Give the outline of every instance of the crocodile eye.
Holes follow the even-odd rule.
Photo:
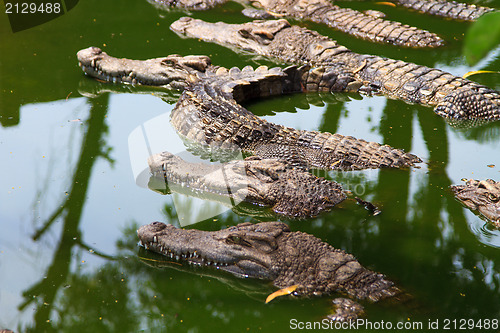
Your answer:
[[[500,197],[499,197],[492,193],[489,193],[488,196],[489,200],[493,202],[498,202],[500,198]]]
[[[249,247],[253,246],[247,241],[241,237],[237,235],[229,235],[226,239],[226,243],[231,244],[235,244],[244,246]]]
[[[245,38],[249,38],[251,37],[251,33],[250,30],[245,29],[241,29],[239,30],[238,31],[239,35]]]
[[[240,244],[242,240],[241,237],[234,235],[230,235],[232,236],[228,236],[227,241],[229,243],[236,244]]]

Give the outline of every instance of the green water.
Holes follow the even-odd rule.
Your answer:
[[[179,203],[173,198],[149,190],[142,179],[147,153],[166,148],[183,151],[168,124],[168,116],[179,93],[167,93],[168,104],[148,92],[133,94],[98,83],[83,76],[74,55],[79,49],[97,45],[114,56],[143,59],[171,54],[207,54],[215,64],[227,66],[274,65],[269,60],[237,53],[215,45],[178,37],[167,28],[184,13],[159,11],[144,1],[108,1],[84,0],[62,17],[30,29],[12,34],[6,14],[0,13],[0,316],[0,327],[22,332],[279,332],[291,330],[291,323],[320,321],[330,310],[330,297],[302,299],[283,296],[266,305],[263,300],[274,290],[270,283],[236,278],[215,270],[185,268],[174,263],[162,269],[161,259],[144,252],[137,246],[136,227],[157,220],[179,225],[186,222],[178,217]],[[249,104],[247,108],[269,120],[298,128],[335,132],[384,143],[413,152],[427,161],[420,169],[331,173],[327,176],[340,182],[349,190],[380,205],[383,214],[374,216],[350,201],[313,220],[287,221],[292,229],[311,233],[336,247],[354,254],[363,265],[386,275],[415,297],[415,305],[366,304],[366,318],[372,325],[405,323],[415,325],[416,331],[444,331],[446,322],[452,332],[468,319],[464,328],[500,318],[500,233],[455,201],[447,187],[465,178],[500,180],[500,124],[471,129],[454,129],[427,108],[378,97],[309,94],[283,97]],[[359,41],[314,24],[304,24],[360,53],[377,54],[444,69],[458,75],[477,69],[500,70],[499,49],[475,67],[468,67],[460,53],[464,34],[469,25],[425,16],[389,6],[366,2],[343,3],[357,9],[373,8],[386,12],[389,17],[439,33],[449,44],[438,50],[411,50]],[[214,230],[246,221],[270,220],[269,210],[246,207],[247,216],[228,211],[187,227]],[[244,22],[240,5],[232,3],[215,10],[191,15],[210,21]],[[499,75],[477,75],[472,78],[499,91]],[[357,331],[375,331],[376,327],[360,326]],[[180,204],[194,205],[188,198]]]

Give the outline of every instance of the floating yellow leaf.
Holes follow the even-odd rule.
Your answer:
[[[381,5],[386,5],[394,7],[396,7],[396,4],[395,4],[391,2],[376,2],[376,4]]]
[[[292,285],[294,286],[287,287],[274,292],[267,297],[265,302],[266,304],[273,300],[274,298],[285,295],[288,295],[297,289],[299,285]]]
[[[473,75],[478,74],[491,73],[495,74],[499,74],[500,72],[495,71],[483,70],[479,70],[477,71],[472,71],[468,72],[462,76],[464,77],[462,78],[466,78]]]

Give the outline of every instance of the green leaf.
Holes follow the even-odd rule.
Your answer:
[[[466,34],[463,51],[468,63],[471,65],[475,64],[488,54],[487,53],[495,48],[500,44],[500,11],[496,11],[494,12],[488,13],[482,16],[472,25],[471,25]]]

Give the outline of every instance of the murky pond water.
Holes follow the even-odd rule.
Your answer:
[[[94,45],[118,57],[143,59],[171,54],[207,54],[215,64],[226,66],[275,65],[268,60],[190,39],[181,39],[167,27],[184,13],[159,11],[144,1],[103,1],[87,0],[57,19],[28,30],[12,33],[6,15],[0,13],[0,224],[0,327],[23,332],[133,332],[288,331],[295,323],[320,321],[330,310],[330,297],[306,298],[281,297],[266,305],[263,300],[275,289],[267,282],[236,278],[215,270],[187,268],[176,264],[167,264],[137,247],[136,227],[156,220],[183,226],[187,222],[176,213],[182,205],[201,205],[186,198],[163,195],[148,189],[143,178],[147,155],[167,148],[175,153],[185,150],[167,121],[179,93],[169,93],[167,103],[154,96],[156,91],[127,90],[93,81],[82,74],[75,57],[77,50]],[[500,233],[456,201],[447,187],[465,178],[500,180],[500,123],[473,129],[453,128],[427,108],[379,97],[337,94],[306,94],[256,101],[247,107],[268,120],[297,128],[334,132],[401,147],[427,160],[420,169],[347,172],[331,172],[327,175],[365,199],[379,204],[383,213],[374,217],[350,201],[315,219],[299,221],[284,220],[292,229],[311,233],[338,248],[354,254],[364,266],[384,274],[414,296],[417,305],[385,304],[366,304],[366,319],[375,325],[382,323],[422,323],[422,331],[466,320],[471,319],[475,324],[500,318]],[[373,2],[349,2],[344,5],[362,9],[374,8],[386,12],[388,17],[437,32],[449,42],[446,47],[434,50],[412,50],[357,41],[316,24],[306,24],[358,52],[376,54],[436,67],[458,75],[477,69],[500,70],[500,49],[474,67],[467,66],[461,54],[463,35],[469,24],[436,19]],[[249,207],[236,213],[229,209],[188,227],[214,231],[245,221],[273,220],[269,210]],[[240,5],[231,3],[211,11],[191,14],[208,21],[245,22]],[[499,75],[474,75],[474,80],[500,90]],[[358,327],[358,331],[371,331],[367,325]]]

